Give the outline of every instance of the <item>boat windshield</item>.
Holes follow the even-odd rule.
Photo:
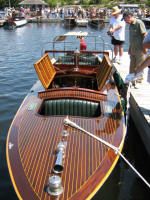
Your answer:
[[[43,45],[42,54],[43,54],[49,50],[58,51],[75,51],[77,48],[80,52],[80,41],[81,37],[84,38],[85,41],[87,45],[87,47],[86,51],[105,51],[109,49],[112,49],[110,44],[106,43],[104,39],[104,38],[99,35],[95,35],[92,33],[83,32],[79,31],[81,32],[69,32],[62,35],[56,36],[52,41],[48,42],[47,43]]]

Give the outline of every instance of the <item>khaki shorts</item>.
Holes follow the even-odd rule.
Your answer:
[[[145,54],[138,54],[134,55],[130,55],[130,68],[129,73],[134,73],[135,72],[135,68],[141,64],[145,59]]]

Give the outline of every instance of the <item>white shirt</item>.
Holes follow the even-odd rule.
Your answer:
[[[116,40],[125,41],[125,21],[123,20],[122,19],[123,16],[121,14],[116,18],[112,16],[110,20],[110,25],[114,28],[119,25],[121,26],[121,28],[117,30],[113,33],[113,35]]]

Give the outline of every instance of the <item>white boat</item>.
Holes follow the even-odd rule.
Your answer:
[[[5,12],[4,11],[0,11],[0,27],[2,27],[3,26],[5,21],[6,21],[5,16]]]
[[[26,19],[23,17],[15,17],[17,18],[12,19],[14,18],[7,19],[5,23],[4,24],[4,28],[8,29],[12,29],[26,25],[28,23],[27,19]]]
[[[79,18],[75,20],[77,26],[83,26],[84,27],[88,25],[88,19]]]
[[[24,25],[28,23],[26,19],[24,18],[15,18],[14,22],[16,25],[16,27],[19,27]]]

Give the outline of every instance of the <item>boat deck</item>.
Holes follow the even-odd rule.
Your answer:
[[[13,128],[11,130],[11,135],[9,132],[9,152],[11,167],[13,170],[12,178],[17,186],[17,193],[19,198],[22,193],[23,199],[46,199],[52,199],[44,189],[44,185],[46,187],[48,181],[48,177],[53,174],[53,168],[56,155],[55,156],[55,151],[58,144],[62,139],[63,123],[65,116],[43,116],[38,113],[39,107],[42,103],[42,98],[48,98],[42,91],[39,95],[41,98],[37,98],[31,95],[23,103],[18,112],[18,113],[13,122]],[[70,199],[86,199],[88,195],[92,198],[94,192],[98,190],[112,170],[119,157],[115,154],[113,150],[106,147],[101,143],[93,139],[87,135],[81,133],[81,131],[70,128],[67,129],[69,136],[64,140],[67,144],[66,151],[66,155],[64,159],[64,171],[62,175],[64,190],[64,194],[59,198],[63,200]],[[117,113],[115,112],[111,115],[105,116],[107,107],[102,100],[101,105],[103,114],[98,117],[70,117],[74,122],[80,125],[85,129],[91,132],[118,147],[122,146],[123,137],[122,132],[124,129],[123,117],[120,109]],[[96,93],[89,96],[88,92],[84,92],[84,98],[90,99],[97,95],[97,99],[104,99],[103,95]],[[48,96],[52,98],[56,95],[54,90]],[[70,186],[68,189],[68,182],[70,182]],[[83,93],[79,89],[78,93]],[[62,95],[65,97],[65,91]],[[24,186],[22,191],[22,182]],[[71,182],[73,182],[72,187]]]
[[[47,50],[45,54],[34,64],[35,69],[44,89],[35,85],[28,94],[21,105],[14,118],[8,133],[6,149],[8,168],[15,191],[19,199],[72,200],[79,200],[91,199],[102,186],[113,170],[118,160],[124,144],[126,133],[125,119],[121,103],[121,99],[115,84],[111,81],[112,77],[111,71],[112,69],[112,64],[108,56],[108,52],[97,50],[91,39],[91,51],[69,51],[60,49],[59,45],[53,44],[64,40],[65,35],[55,38],[52,44],[54,50]],[[51,53],[56,62],[52,64],[51,59]],[[97,59],[97,55],[102,54],[102,59]],[[72,33],[73,36],[77,37],[79,33]],[[93,40],[98,44],[99,40]],[[67,123],[70,119],[71,124]],[[72,126],[72,123],[78,126]],[[65,46],[67,41],[65,39]]]
[[[150,68],[146,68],[144,74],[144,80],[139,86],[139,88],[136,88],[132,87],[131,90],[131,94],[130,105],[131,107],[130,112],[133,119],[139,132],[145,146],[149,154],[150,154],[150,147],[149,149],[150,141],[150,91]],[[126,76],[129,72],[129,64],[130,60],[127,52],[124,53],[124,58],[122,64],[118,65],[120,64],[114,63],[114,65],[115,67],[119,73],[123,81],[125,81],[125,78]]]

